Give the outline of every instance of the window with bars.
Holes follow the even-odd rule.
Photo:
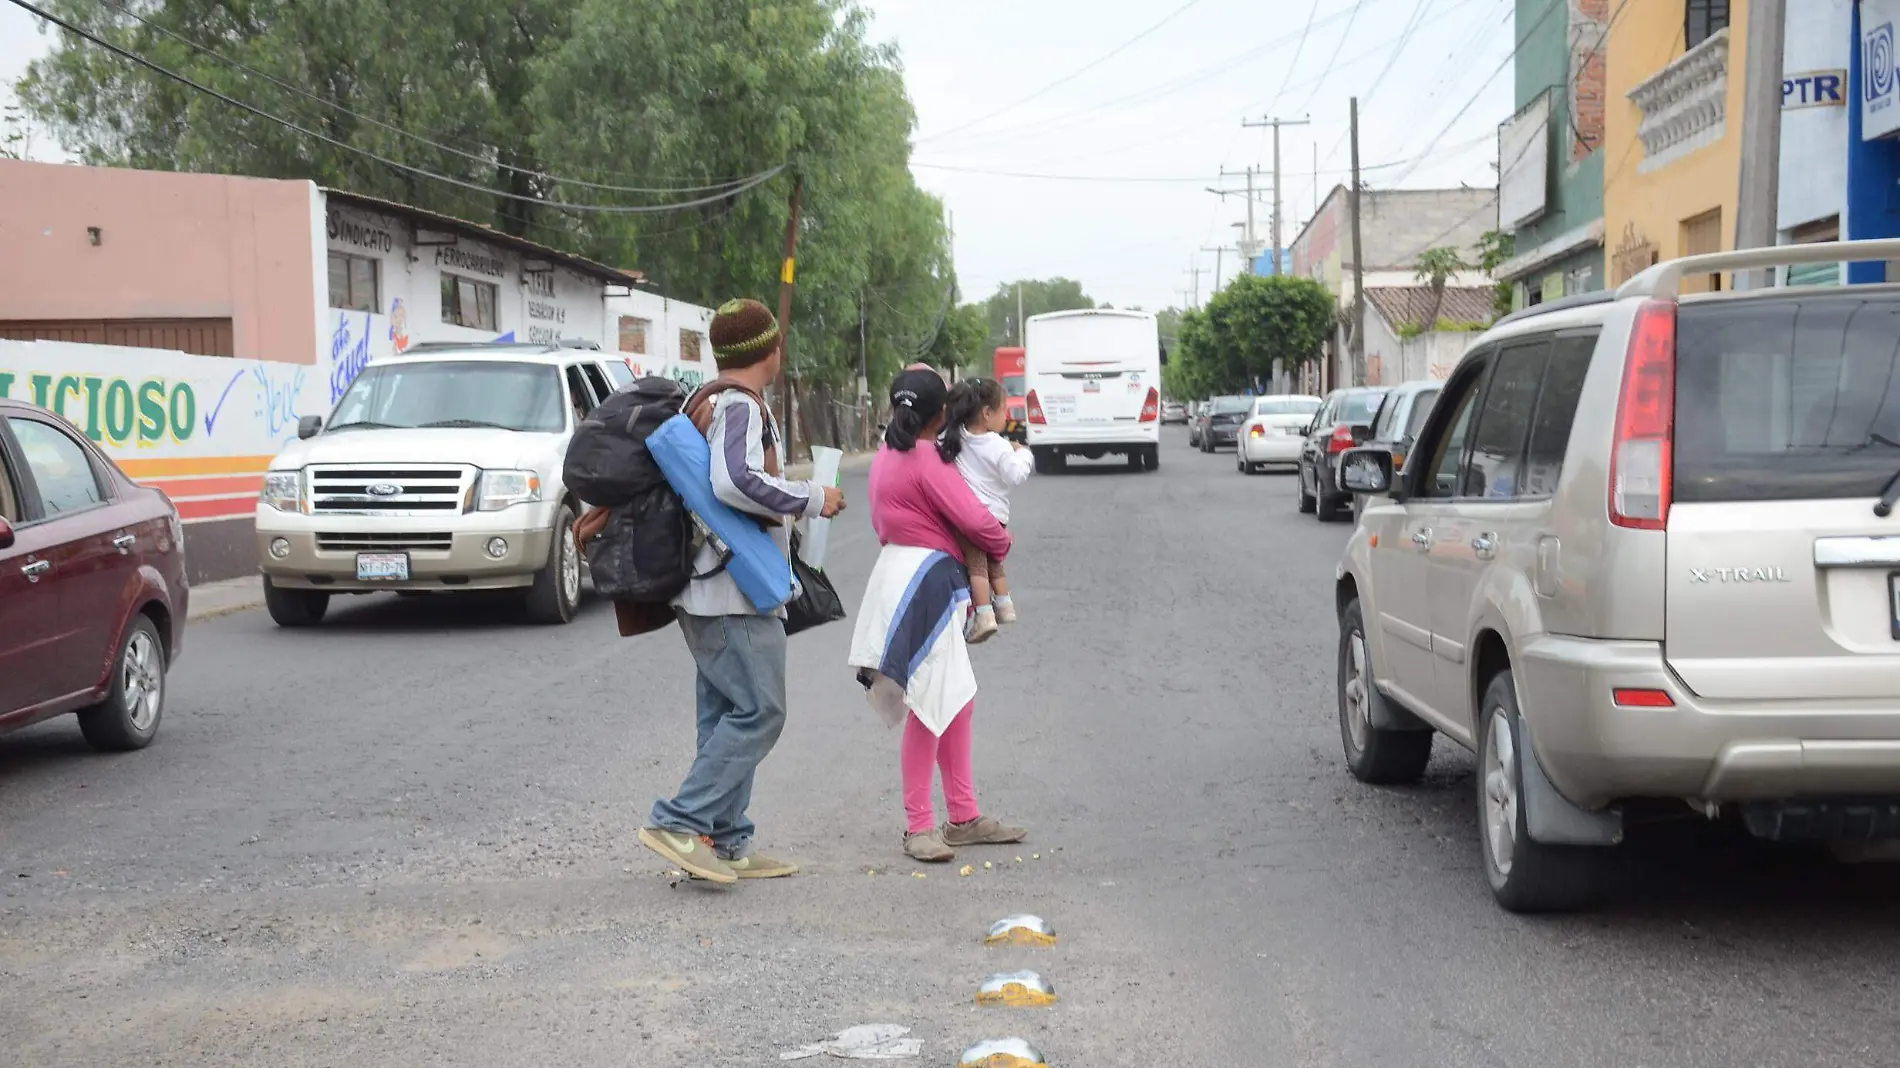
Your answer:
[[[1718,32],[1728,27],[1730,23],[1730,0],[1685,0],[1685,34],[1686,48],[1693,48]]]

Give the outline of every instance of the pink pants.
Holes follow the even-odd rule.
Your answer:
[[[913,714],[906,717],[901,760],[904,802],[910,834],[929,832],[936,826],[932,794],[933,764],[941,772],[943,793],[951,821],[957,823],[969,822],[980,817],[973,784],[971,724],[974,706],[973,701],[959,712],[941,736],[935,735]]]

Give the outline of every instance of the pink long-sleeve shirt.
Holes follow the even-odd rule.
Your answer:
[[[959,536],[995,558],[1005,558],[1011,546],[1011,535],[977,497],[954,464],[943,462],[933,442],[921,441],[907,453],[882,446],[874,458],[868,480],[872,527],[882,544],[934,549],[962,558]]]

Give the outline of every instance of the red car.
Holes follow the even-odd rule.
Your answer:
[[[61,714],[76,713],[86,741],[100,750],[135,750],[152,742],[162,717],[167,669],[179,654],[189,601],[181,529],[175,508],[162,492],[136,484],[72,425],[41,408],[0,399],[0,731],[12,730]]]

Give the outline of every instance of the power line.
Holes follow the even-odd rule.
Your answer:
[[[1499,65],[1479,86],[1469,99],[1458,110],[1451,119],[1428,143],[1421,153],[1421,159],[1432,152],[1437,145],[1464,116],[1502,72],[1511,65],[1517,53],[1530,38],[1559,7],[1566,5],[1566,0],[1550,0],[1541,15],[1523,35],[1517,39],[1515,46]],[[1394,182],[1402,181],[1417,169],[1413,168],[1394,178]]]
[[[669,194],[703,192],[723,189],[743,183],[747,177],[694,186],[644,187],[595,183],[515,166],[498,159],[503,150],[496,146],[476,142],[479,146],[490,150],[494,156],[476,154],[413,132],[400,126],[359,112],[225,55],[207,45],[178,33],[136,12],[123,0],[97,0],[103,5],[114,9],[156,32],[239,70],[348,116],[436,149],[476,162],[526,176],[563,184],[605,191],[641,194]]]
[[[1186,88],[1218,77],[1230,70],[1272,52],[1298,39],[1299,35],[1289,33],[1182,76],[1166,80],[1083,108],[981,135],[974,143],[981,144],[1010,141],[1043,134],[1050,130],[1071,126],[1084,118],[1124,106],[1146,103],[1169,96]],[[1328,25],[1342,18],[1338,13],[1317,20],[1315,27]],[[1229,119],[1220,118],[1188,128],[1201,129]],[[1250,112],[1262,109],[1263,100],[1246,106],[1245,111]],[[1350,63],[1374,53],[1378,46],[1370,50]],[[1308,85],[1311,80],[1296,82],[1294,87]],[[1380,0],[1360,0],[1361,3],[1374,3]]]
[[[673,204],[640,206],[577,204],[524,196],[437,173],[385,157],[282,118],[202,84],[56,16],[26,0],[7,1],[72,34],[198,92],[291,131],[409,174],[485,195],[566,211],[618,215],[659,214],[714,204],[749,191],[787,169],[789,163],[780,164],[721,193]]]
[[[1308,112],[1313,101],[1336,63],[1346,41],[1351,35],[1352,29],[1361,10],[1365,6],[1366,0],[1355,0],[1346,25],[1339,38],[1330,57],[1322,69],[1322,75],[1312,86],[1305,99],[1297,110],[1303,114]]]
[[[1404,26],[1386,63],[1361,98],[1362,105],[1369,103],[1395,65],[1398,59],[1422,26],[1425,15],[1435,0],[1419,0]],[[1343,131],[1327,154],[1324,161],[1330,162],[1346,142],[1350,131]]]
[[[1095,182],[1105,183],[1200,184],[1219,181],[1219,176],[1130,176],[1044,173],[967,167],[918,161],[912,161],[911,166],[931,170],[987,176],[1033,180]],[[1410,157],[1378,164],[1362,165],[1361,172],[1389,169],[1415,163],[1424,157]],[[1325,170],[1319,173],[1328,175],[1341,175],[1350,173],[1350,168]],[[1472,142],[1453,147],[1469,147],[1491,138],[1488,134]]]
[[[1188,0],[1159,21],[1106,53],[1020,99],[999,109],[944,132],[920,139],[920,142],[941,139],[978,125],[1036,99],[1110,60],[1164,27],[1182,14],[1199,4],[1203,0]]]
[[[1292,76],[1313,28],[1318,11],[1320,0],[1314,0],[1292,58],[1287,65],[1286,74],[1280,87],[1265,110],[1270,113],[1275,112],[1279,101],[1284,95],[1291,81]],[[1353,9],[1353,16],[1356,17],[1358,4]]]

